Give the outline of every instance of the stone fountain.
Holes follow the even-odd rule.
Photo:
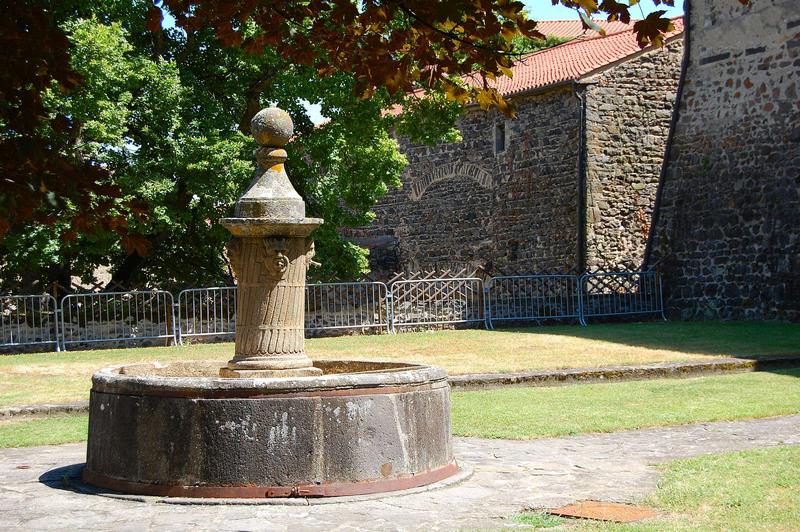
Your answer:
[[[323,220],[305,217],[305,204],[291,184],[283,166],[287,156],[284,148],[294,132],[290,117],[281,109],[267,108],[255,115],[250,127],[259,147],[256,151],[257,167],[252,185],[236,204],[234,216],[220,221],[234,236],[226,248],[237,277],[237,325],[234,355],[225,367],[204,360],[166,364],[135,364],[103,369],[93,376],[90,404],[89,433],[84,480],[96,486],[120,492],[173,497],[315,497],[368,494],[412,488],[438,482],[456,473],[450,431],[450,392],[445,372],[439,368],[412,364],[339,360],[313,362],[304,354],[304,298],[306,270],[314,252],[309,235]]]

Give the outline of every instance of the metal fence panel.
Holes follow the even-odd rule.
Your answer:
[[[377,330],[396,331],[397,327],[480,322],[492,330],[495,322],[577,318],[585,326],[589,317],[658,314],[665,320],[661,277],[657,272],[640,271],[567,275],[530,275],[493,277],[486,284],[478,277],[427,278],[394,281],[389,289],[383,282],[349,282],[312,284],[305,286],[306,330],[373,328]],[[213,287],[180,291],[175,305],[171,293],[162,290],[72,294],[63,297],[60,308],[50,295],[0,295],[0,346],[53,344],[57,350],[69,344],[171,338],[177,342],[183,337],[234,335],[236,322],[236,287]]]
[[[578,277],[573,275],[527,275],[523,276],[501,276],[491,278],[487,284],[487,326],[494,329],[493,321],[535,321],[549,319],[581,319],[581,298]]]
[[[53,344],[56,350],[60,350],[57,301],[51,296],[46,294],[39,295],[0,295],[0,346],[18,346],[48,344]]]
[[[185,289],[179,293],[177,306],[178,318],[178,341],[182,344],[182,339],[188,337],[213,336],[225,336],[235,334],[236,320],[236,286],[232,287],[217,287],[193,289]]]
[[[148,339],[170,338],[174,340],[176,330],[172,295],[168,291],[146,291],[114,292],[73,294],[65,296],[61,302],[61,329],[63,337],[62,344],[65,350],[67,344],[76,344],[100,342],[132,341]]]
[[[665,320],[660,273],[651,271],[642,271],[638,272],[623,272],[588,274],[583,274],[579,280],[583,291],[582,312],[583,322],[589,317],[630,315],[643,314],[659,314]]]
[[[447,278],[443,279],[424,279],[395,281],[390,288],[392,330],[396,330],[396,326],[412,326],[477,322],[484,322],[483,281],[479,278]]]
[[[356,328],[379,328],[389,330],[389,312],[387,306],[388,287],[382,282],[346,282],[307,284],[305,294],[305,330],[316,330]]]

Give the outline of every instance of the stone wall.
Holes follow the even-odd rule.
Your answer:
[[[635,270],[641,267],[672,114],[680,75],[680,66],[683,53],[683,41],[680,35],[664,48],[651,51],[607,70],[593,78],[586,91],[586,232],[587,268],[592,269],[621,269]]]
[[[689,60],[672,151],[667,164],[660,206],[656,217],[649,263],[664,270],[669,306],[673,314],[684,318],[771,319],[800,320],[800,96],[800,11],[796,0],[759,0],[746,7],[733,0],[691,0],[689,22]]]
[[[440,269],[484,266],[496,272],[560,271],[575,268],[577,257],[577,164],[576,149],[579,133],[580,105],[571,88],[517,99],[517,119],[508,121],[499,113],[470,110],[457,122],[464,141],[432,147],[415,145],[401,139],[401,147],[410,163],[402,177],[403,187],[386,195],[376,208],[377,220],[369,227],[353,232],[358,242],[371,247],[373,275],[381,280],[396,270]],[[507,147],[503,153],[495,154],[495,125],[505,123]]]
[[[481,265],[493,274],[514,274],[576,271],[582,268],[581,247],[585,247],[587,267],[611,269],[637,269],[641,264],[680,72],[682,42],[679,37],[663,49],[641,53],[578,83],[578,96],[572,84],[514,98],[518,116],[508,120],[495,112],[471,109],[457,122],[463,138],[462,142],[423,147],[401,139],[401,149],[409,159],[401,190],[392,191],[376,206],[376,220],[371,226],[350,232],[348,236],[370,248],[373,277],[382,279],[397,271],[474,268]],[[581,95],[585,100],[586,202],[580,201],[584,186],[579,177],[581,162]],[[506,151],[494,153],[498,124],[505,126]],[[586,246],[582,246],[580,224],[584,223]]]

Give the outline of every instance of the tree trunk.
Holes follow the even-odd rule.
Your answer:
[[[115,269],[112,277],[104,288],[104,291],[114,291],[118,289],[131,289],[136,276],[140,271],[144,258],[139,255],[135,250],[133,253],[127,256],[119,267]]]
[[[249,86],[245,94],[245,107],[238,126],[238,130],[244,134],[250,135],[250,122],[255,114],[261,110],[261,96],[272,84],[275,73],[271,70],[267,70],[256,80]]]
[[[59,299],[68,293],[73,292],[72,285],[72,262],[70,257],[65,257],[60,264],[51,266],[48,270],[47,275],[47,282],[48,286],[39,288],[36,292],[47,292]]]

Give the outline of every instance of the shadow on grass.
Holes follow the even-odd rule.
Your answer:
[[[634,323],[617,322],[595,323],[585,327],[565,325],[549,325],[534,327],[522,327],[498,328],[495,332],[537,334],[546,334],[656,350],[665,350],[712,357],[722,356],[755,361],[755,365],[750,369],[754,371],[771,371],[800,367],[800,324],[769,322],[665,322],[660,320]]]
[[[584,327],[568,325],[549,325],[534,327],[520,327],[498,328],[496,332],[517,333],[549,334],[653,349],[659,349],[714,356],[726,355],[741,358],[757,358],[770,355],[800,356],[800,324],[768,322],[674,322],[652,321],[631,323],[620,322],[594,323]]]

